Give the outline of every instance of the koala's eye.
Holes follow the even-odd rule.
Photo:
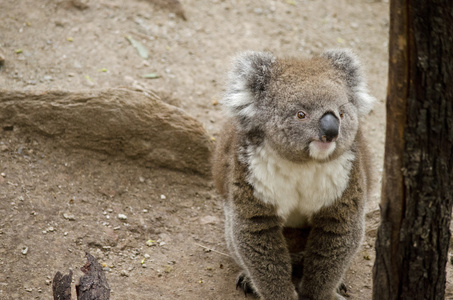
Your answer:
[[[339,115],[341,119],[343,119],[345,115],[344,112],[340,112]]]
[[[307,115],[304,111],[298,111],[297,113],[297,117],[300,119],[306,119]]]

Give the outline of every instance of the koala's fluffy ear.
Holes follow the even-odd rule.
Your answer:
[[[371,110],[376,99],[369,94],[364,76],[362,74],[360,63],[356,55],[350,49],[337,49],[325,51],[322,56],[330,60],[331,64],[343,75],[346,83],[353,93],[353,97],[352,101],[358,110],[359,116],[367,115]]]
[[[258,99],[261,92],[265,89],[270,77],[271,67],[276,59],[271,53],[265,52],[257,52],[249,51],[240,54],[234,59],[233,68],[229,74],[229,78],[225,96],[223,97],[222,103],[226,108],[230,115],[242,117],[252,117],[256,112],[256,102]]]

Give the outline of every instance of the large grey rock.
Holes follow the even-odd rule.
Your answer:
[[[163,167],[181,170],[190,170],[203,175],[209,174],[210,166],[209,158],[213,143],[200,123],[178,108],[163,102],[152,92],[133,90],[125,88],[110,89],[78,92],[56,91],[37,92],[0,90],[0,123],[1,127],[10,126],[17,126],[24,130],[34,132],[55,138],[63,146],[67,147],[89,149],[115,155],[121,155],[141,161],[149,167]]]

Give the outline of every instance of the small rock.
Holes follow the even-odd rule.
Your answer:
[[[125,277],[129,277],[129,274],[126,270],[122,270],[120,273],[121,276]]]
[[[9,150],[8,146],[7,146],[3,144],[1,145],[0,146],[0,150],[1,152],[5,152]]]
[[[6,176],[6,174],[2,172],[3,173],[0,173],[1,176],[5,178]]]
[[[118,214],[118,219],[123,220],[127,220],[127,216],[123,214]]]
[[[148,254],[144,254],[144,257],[147,259],[151,258],[150,257],[150,255]]]
[[[164,200],[166,199],[166,196],[162,194],[160,197],[163,201]]]
[[[148,209],[143,209],[143,213],[147,213],[148,211]]]
[[[49,279],[46,279],[45,282],[46,285],[49,285],[53,282]]]
[[[71,221],[75,220],[75,216],[73,214],[69,213],[64,213],[63,216],[64,218]]]
[[[203,225],[210,224],[216,224],[218,222],[218,218],[214,216],[205,216],[200,219],[200,223]]]
[[[89,8],[88,2],[90,1],[88,0],[72,0],[71,3],[74,7],[80,10],[84,10],[88,8]]]
[[[146,240],[146,245],[150,247],[153,246],[155,246],[156,245],[156,241],[152,240],[148,240],[147,242]]]
[[[145,178],[141,176],[140,175],[139,180],[141,183],[145,182]]]
[[[28,247],[25,246],[25,248],[24,246],[21,252],[24,256],[25,255],[28,253]]]
[[[54,232],[55,230],[55,228],[51,226],[47,228],[46,231],[49,232]]]

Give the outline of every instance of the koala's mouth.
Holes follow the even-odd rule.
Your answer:
[[[335,141],[329,142],[325,142],[317,140],[315,140],[309,143],[309,156],[313,158],[322,160],[328,158],[334,151],[336,147],[336,143]]]

